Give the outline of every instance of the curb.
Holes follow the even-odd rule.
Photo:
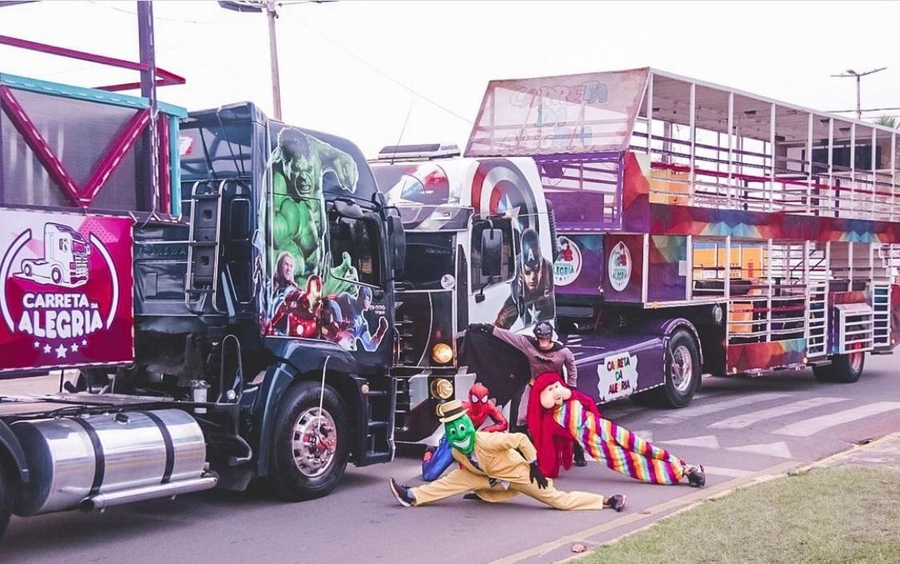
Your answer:
[[[592,554],[594,549],[606,545],[610,545],[653,526],[659,521],[693,509],[706,501],[725,497],[740,489],[768,481],[805,473],[817,468],[836,465],[862,451],[875,450],[892,441],[900,442],[900,432],[895,432],[862,444],[855,444],[847,449],[820,460],[805,464],[789,461],[760,470],[715,486],[697,491],[648,508],[638,513],[631,514],[542,544],[491,562],[491,564],[513,564],[530,558],[539,557],[567,545],[581,544],[585,546],[585,551],[558,560],[554,560],[552,564],[570,564]],[[604,543],[592,543],[586,539],[626,525],[649,519],[653,520]],[[670,512],[661,517],[656,517],[662,512]]]

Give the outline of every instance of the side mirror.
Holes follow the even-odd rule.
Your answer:
[[[388,219],[388,226],[391,257],[393,262],[394,274],[395,278],[402,278],[404,271],[406,250],[405,233],[401,218],[397,215],[390,215]]]
[[[489,277],[500,276],[501,272],[502,258],[502,245],[503,239],[502,230],[498,229],[486,229],[482,232],[481,245],[481,273],[483,277]]]

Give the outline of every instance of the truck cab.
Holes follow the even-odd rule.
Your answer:
[[[404,274],[396,280],[398,348],[394,371],[398,378],[397,441],[415,443],[432,443],[441,431],[434,409],[439,402],[451,398],[464,399],[475,378],[459,360],[460,339],[470,323],[488,323],[514,331],[528,332],[538,321],[555,319],[552,265],[555,254],[552,232],[552,219],[543,196],[533,159],[463,159],[454,145],[431,144],[385,147],[371,165],[379,187],[389,203],[400,211],[405,231],[406,247]]]

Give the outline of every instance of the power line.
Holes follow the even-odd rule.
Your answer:
[[[383,71],[360,57],[350,50],[339,43],[333,40],[327,35],[315,27],[304,22],[298,22],[303,26],[315,32],[332,45],[340,49],[353,58],[378,74],[412,94],[472,126],[472,120],[464,117],[428,97],[387,74]]]
[[[169,18],[155,15],[154,20],[168,21],[171,22],[187,24],[212,25],[222,25],[228,22],[220,21],[210,21],[190,20],[186,20],[174,18]],[[87,3],[106,9],[130,15],[136,17],[136,12],[113,6],[107,5],[107,3],[94,0],[87,0]]]

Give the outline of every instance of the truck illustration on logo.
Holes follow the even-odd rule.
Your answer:
[[[21,263],[21,271],[18,276],[43,284],[51,283],[58,285],[76,287],[85,284],[88,279],[88,258],[91,253],[91,247],[82,235],[68,226],[54,223],[45,223],[44,228],[44,257],[39,259],[23,259]]]

